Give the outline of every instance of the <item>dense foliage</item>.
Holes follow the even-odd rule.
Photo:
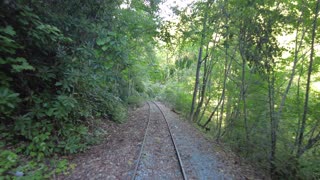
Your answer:
[[[251,1],[235,0],[222,0],[214,1],[208,0],[196,2],[188,8],[175,11],[179,17],[179,22],[169,22],[163,26],[161,39],[167,43],[167,55],[174,57],[166,64],[168,80],[162,97],[172,103],[176,109],[185,112],[186,116],[201,127],[207,129],[218,142],[222,141],[229,145],[233,150],[271,174],[272,178],[297,179],[319,179],[320,175],[319,157],[320,133],[319,122],[320,109],[319,66],[319,1],[269,1],[255,0]]]
[[[107,0],[97,1],[86,0],[82,1],[73,0],[69,1],[56,0],[50,1],[9,0],[0,2],[0,75],[1,79],[0,88],[0,175],[9,178],[14,171],[22,171],[28,176],[41,179],[66,170],[68,167],[66,161],[52,161],[47,158],[57,155],[75,153],[85,150],[89,145],[97,142],[104,133],[98,126],[100,120],[110,119],[119,122],[125,122],[127,111],[127,104],[133,105],[138,104],[148,95],[143,80],[147,82],[151,67],[155,65],[153,54],[153,48],[157,25],[154,14],[157,8],[157,3],[152,1],[151,6],[141,1],[136,1],[130,4],[120,1]],[[50,167],[55,168],[54,172]],[[125,8],[120,7],[124,4]]]

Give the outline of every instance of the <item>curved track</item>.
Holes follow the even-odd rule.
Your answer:
[[[178,161],[179,167],[179,171],[181,172],[182,178],[182,179],[186,180],[187,178],[181,159],[180,154],[177,147],[169,125],[165,115],[157,103],[152,101],[153,102],[148,102],[149,110],[148,120],[144,137],[140,151],[136,165],[134,171],[133,175],[131,179],[134,180],[136,179],[138,170],[141,163],[141,160],[143,152],[145,149],[146,140],[150,134],[148,134],[150,121],[151,117],[151,103],[155,105],[160,112],[166,124],[166,126],[170,135],[170,139],[172,143],[174,151]]]

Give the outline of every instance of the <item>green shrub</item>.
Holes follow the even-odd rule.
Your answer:
[[[176,92],[174,92],[174,91],[170,89],[166,89],[163,94],[163,99],[167,102],[173,105],[177,104],[176,103],[176,101],[177,95],[176,97]]]
[[[143,106],[144,102],[144,98],[140,96],[129,96],[127,100],[128,105],[134,107],[139,107]]]
[[[6,87],[0,87],[0,113],[1,111],[4,115],[8,115],[11,114],[14,109],[16,108],[17,104],[20,100],[18,96],[19,96],[19,93],[15,93]]]
[[[9,176],[9,175],[5,173],[7,173],[17,166],[18,164],[18,155],[11,151],[7,150],[2,150],[0,153],[0,180],[1,178],[1,177],[6,178],[10,177]]]
[[[132,32],[130,28],[136,30],[136,26],[131,27],[122,25],[124,20],[128,24],[134,20],[131,15],[143,18],[143,22],[152,28],[156,29],[153,19],[138,11],[120,10],[116,7],[120,5],[118,1],[108,2],[98,2],[85,1],[81,3],[77,1],[64,1],[60,3],[45,1],[38,3],[31,3],[23,1],[6,1],[0,3],[0,44],[0,138],[1,142],[9,144],[13,152],[20,156],[27,156],[24,169],[29,172],[26,177],[33,179],[49,178],[48,172],[52,170],[41,162],[56,155],[77,153],[85,150],[90,144],[94,144],[105,133],[90,125],[98,118],[108,116],[112,121],[123,122],[127,119],[127,98],[128,94],[126,86],[133,80],[132,92],[142,94],[147,90],[141,78],[134,78],[139,72],[129,71],[136,64],[142,69],[147,67],[147,57],[143,46],[136,46],[137,42],[142,42],[153,38],[153,34],[146,35],[139,32]],[[137,96],[129,99],[128,103],[141,105],[143,99]],[[4,172],[17,166],[15,161],[7,161]],[[64,161],[60,167],[56,166],[58,172],[63,172]],[[139,54],[131,54],[136,50],[128,51],[132,47],[139,51]],[[15,156],[6,152],[0,156]],[[74,8],[76,4],[85,8]],[[92,18],[92,11],[98,13]],[[153,45],[148,43],[152,50]],[[116,13],[118,18],[113,18]],[[147,72],[142,74],[147,77]]]
[[[107,103],[109,104],[107,105],[108,109],[108,114],[111,118],[112,119],[117,122],[122,123],[126,121],[127,119],[127,108],[121,103],[117,101],[112,101]]]
[[[84,151],[87,147],[89,143],[86,137],[89,136],[88,132],[88,128],[82,125],[75,126],[75,125],[70,123],[68,124],[63,124],[63,127],[58,131],[58,135],[62,137],[63,138],[59,140],[57,147],[65,154],[71,154],[80,152]]]
[[[177,97],[175,103],[175,108],[179,111],[181,111],[185,113],[189,112],[192,100],[192,95],[182,92],[177,92]]]
[[[315,151],[313,152],[305,155],[303,159],[302,157],[299,162],[300,166],[300,170],[298,175],[299,179],[320,179],[320,168],[319,170],[320,153],[319,151]]]
[[[192,100],[192,95],[188,94],[183,91],[175,91],[168,88],[164,91],[163,96],[164,100],[172,105],[177,110],[186,113],[190,110],[190,108]]]
[[[134,81],[134,87],[137,92],[140,93],[144,92],[145,90],[146,89],[144,84],[143,84],[142,80],[136,78],[132,81]]]

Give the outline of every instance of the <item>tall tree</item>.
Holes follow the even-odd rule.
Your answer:
[[[319,10],[319,6],[320,0],[317,0],[315,9],[314,14],[314,19],[312,25],[311,48],[309,65],[308,70],[307,78],[306,91],[305,93],[304,108],[301,123],[301,125],[298,138],[297,151],[297,157],[299,157],[304,153],[306,149],[308,149],[318,141],[320,140],[320,133],[314,138],[309,140],[309,141],[306,147],[302,147],[303,143],[305,130],[308,112],[308,108],[310,89],[311,75],[313,70],[314,56],[314,52],[315,48],[314,47],[316,35],[317,25],[318,16]]]
[[[193,93],[192,101],[190,111],[189,119],[192,120],[195,112],[196,101],[199,88],[200,71],[203,60],[202,53],[203,55],[203,47],[206,36],[207,27],[208,9],[210,0],[208,0],[206,3],[206,7],[204,11],[204,15],[202,23],[202,30],[201,34],[199,51],[198,53],[197,66],[195,78],[195,83]]]

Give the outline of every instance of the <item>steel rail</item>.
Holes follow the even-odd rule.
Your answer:
[[[150,118],[151,111],[151,107],[149,102],[147,102],[147,103],[149,107],[148,116],[148,120],[146,129],[144,137],[140,151],[138,158],[138,162],[137,162],[134,170],[134,174],[132,176],[131,180],[135,180],[136,175],[141,159],[142,154],[144,147],[144,146],[146,139],[149,126]]]
[[[151,102],[154,103],[160,111],[164,118],[166,123],[169,130],[170,136],[173,143],[176,154],[177,155],[180,168],[184,180],[187,180],[187,177],[183,167],[183,165],[180,154],[178,150],[177,146],[172,134],[171,129],[168,122],[166,117],[164,113],[157,103],[153,101]]]

